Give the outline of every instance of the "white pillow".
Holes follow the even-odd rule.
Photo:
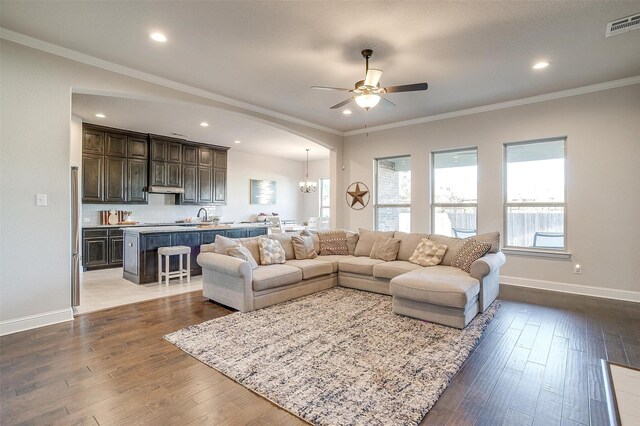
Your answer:
[[[260,250],[260,265],[284,264],[286,260],[285,252],[282,246],[278,240],[267,238],[260,238],[258,242]]]
[[[416,248],[413,254],[408,260],[413,263],[423,266],[435,266],[441,263],[442,259],[443,259],[447,249],[446,245],[437,244],[424,237]]]

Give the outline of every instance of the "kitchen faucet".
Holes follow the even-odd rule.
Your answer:
[[[203,212],[204,212],[204,221],[208,222],[208,214],[206,209],[205,208],[201,208],[198,210],[197,217],[200,218],[200,213]]]

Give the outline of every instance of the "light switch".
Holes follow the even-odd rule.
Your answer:
[[[45,194],[37,194],[36,197],[36,205],[39,206],[46,206],[47,204],[47,195]]]

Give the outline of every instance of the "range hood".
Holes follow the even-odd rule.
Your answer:
[[[182,187],[168,186],[149,186],[148,188],[148,192],[150,193],[163,194],[179,194],[184,193],[184,189]]]

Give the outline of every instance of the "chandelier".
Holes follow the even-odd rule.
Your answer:
[[[309,193],[314,192],[317,190],[317,186],[316,182],[313,182],[309,181],[308,173],[309,169],[309,150],[311,149],[306,149],[306,169],[305,180],[299,182],[299,188],[302,193]]]

